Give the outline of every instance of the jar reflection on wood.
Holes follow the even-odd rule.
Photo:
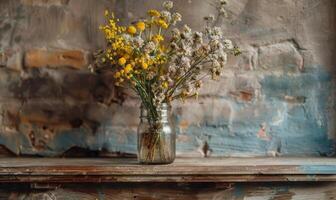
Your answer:
[[[172,119],[171,114],[171,107],[168,103],[163,103],[157,107],[157,117],[154,121],[150,119],[147,110],[144,106],[141,106],[140,122],[138,128],[138,161],[142,164],[168,164],[173,162],[175,158],[175,151],[176,147],[175,143],[176,137],[175,126]]]

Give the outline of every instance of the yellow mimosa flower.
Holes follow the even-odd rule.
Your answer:
[[[159,19],[157,22],[158,25],[165,29],[169,28],[168,27],[168,24],[164,21],[165,20]]]
[[[124,70],[127,75],[130,71],[134,70],[133,69],[131,64],[127,64],[125,68],[124,69]]]
[[[152,38],[152,40],[156,43],[158,43],[164,40],[164,39],[161,35],[157,34],[158,35],[154,35]]]
[[[120,57],[122,58],[119,58],[118,63],[120,65],[124,65],[126,63],[126,59],[124,57]]]
[[[161,26],[162,28],[167,29],[168,28],[168,24],[167,23],[163,23]]]
[[[118,78],[122,75],[121,74],[120,72],[116,72],[114,75],[114,78]]]
[[[168,82],[165,82],[162,84],[163,88],[167,89],[169,85],[168,86]]]
[[[146,70],[148,68],[148,64],[144,62],[142,62],[141,65],[144,70]]]
[[[136,27],[131,25],[131,26],[128,27],[127,30],[128,33],[133,35],[133,33],[134,35],[137,31]]]
[[[136,28],[141,31],[144,31],[146,27],[145,23],[141,21],[140,21],[136,24]]]
[[[149,10],[148,13],[150,16],[155,17],[160,17],[161,15],[159,11],[155,10]]]

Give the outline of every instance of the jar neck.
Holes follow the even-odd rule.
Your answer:
[[[168,103],[161,103],[160,105],[156,107],[156,114],[155,121],[158,122],[168,122],[171,111],[171,105]],[[150,119],[149,114],[150,110],[149,110],[142,104],[141,103],[140,110],[140,118],[141,122],[147,121]]]

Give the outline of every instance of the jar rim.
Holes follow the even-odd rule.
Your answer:
[[[162,102],[159,107],[163,108],[161,107],[166,108],[170,108],[171,106],[171,104],[167,102]],[[140,108],[144,108],[145,107],[143,103],[141,103],[140,106]]]

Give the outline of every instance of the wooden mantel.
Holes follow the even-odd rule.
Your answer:
[[[101,182],[257,182],[310,181],[336,181],[336,158],[202,158],[178,158],[173,164],[167,165],[138,165],[135,158],[28,158],[0,158],[0,182],[27,182],[47,183],[92,182],[98,183]]]

